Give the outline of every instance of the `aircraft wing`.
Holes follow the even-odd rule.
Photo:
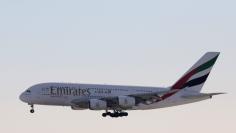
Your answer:
[[[149,99],[153,97],[157,97],[161,98],[161,96],[166,94],[171,93],[178,91],[179,90],[169,90],[165,91],[157,92],[144,93],[132,94],[128,96],[134,97],[138,97],[144,99]]]
[[[140,104],[140,103],[144,104],[149,105],[158,101],[161,101],[162,100],[162,96],[166,94],[174,93],[175,92],[179,90],[167,90],[169,91],[165,91],[157,92],[148,93],[134,94],[128,96],[133,97],[134,97],[136,101],[136,104]]]
[[[141,103],[146,104],[148,105],[156,102],[162,100],[162,95],[163,95],[175,92],[179,90],[168,90],[166,91],[156,92],[146,93],[142,93],[127,95],[123,95],[121,96],[126,96],[135,98],[135,102],[137,106],[139,104]],[[121,107],[119,105],[119,99],[118,101],[119,96],[114,96],[116,97],[108,97],[100,98],[97,100],[102,100],[107,102],[107,106],[110,108],[115,109],[121,109]],[[74,104],[74,107],[76,107],[80,108],[85,109],[89,107],[89,101],[87,100],[82,101],[77,99],[73,100],[70,102]]]
[[[173,93],[179,90],[168,90],[166,91],[156,92],[146,93],[142,93],[127,95],[123,95],[121,96],[126,96],[135,98],[135,102],[137,106],[139,104],[142,103],[148,105],[162,100],[162,96],[166,94]],[[103,100],[106,101],[108,106],[112,108],[120,108],[118,100],[118,96],[114,97],[106,97],[99,100]]]

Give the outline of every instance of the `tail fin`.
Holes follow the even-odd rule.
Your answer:
[[[171,89],[176,90],[185,89],[196,92],[200,92],[203,86],[209,75],[211,70],[217,59],[220,53],[218,52],[208,52],[196,63],[174,84],[171,88]]]

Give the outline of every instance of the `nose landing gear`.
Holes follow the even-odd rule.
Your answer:
[[[34,109],[34,105],[30,105],[31,109],[30,108],[30,113],[34,113],[35,112]]]

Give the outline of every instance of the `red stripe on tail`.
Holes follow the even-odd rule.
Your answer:
[[[189,80],[189,78],[195,74],[196,73],[196,69],[195,69],[191,71],[179,80],[170,88],[173,89],[181,89],[185,83]]]

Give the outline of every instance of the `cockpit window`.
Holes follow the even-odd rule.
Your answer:
[[[31,93],[31,91],[30,90],[26,90],[27,93]]]

